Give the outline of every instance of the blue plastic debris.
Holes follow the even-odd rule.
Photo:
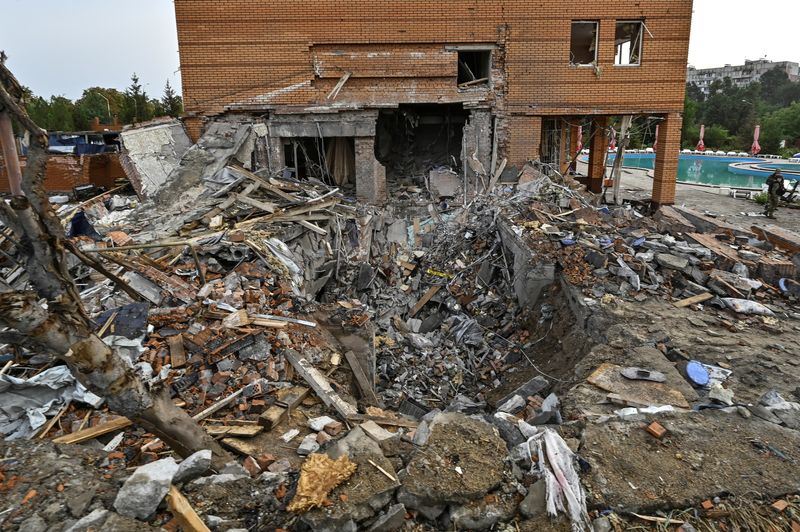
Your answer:
[[[687,365],[686,370],[687,376],[694,385],[702,387],[708,385],[710,380],[709,374],[707,370],[703,365],[703,364],[697,361],[690,361]]]
[[[632,246],[635,247],[639,247],[643,245],[646,240],[645,236],[640,238],[637,238],[637,239],[633,241]]]
[[[576,241],[572,239],[562,239],[561,241],[562,245],[567,246],[571,246],[576,244]]]

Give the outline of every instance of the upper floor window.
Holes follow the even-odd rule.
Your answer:
[[[598,31],[599,23],[595,21],[573,21],[571,32],[570,61],[571,65],[594,65],[597,63]]]
[[[644,24],[640,21],[619,21],[616,23],[615,44],[615,65],[622,66],[637,66],[641,64],[642,45]]]

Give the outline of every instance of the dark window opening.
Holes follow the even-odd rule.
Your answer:
[[[299,137],[284,139],[284,157],[286,166],[294,175],[298,179],[304,179],[315,178],[331,185],[340,186],[355,182],[355,152],[354,137]]]
[[[643,23],[638,21],[625,21],[616,23],[615,48],[615,65],[622,66],[638,66],[641,62],[641,56],[643,36]]]
[[[596,64],[597,56],[597,45],[598,23],[594,22],[578,21],[572,23],[571,32],[570,64],[574,65],[592,65]]]
[[[430,171],[445,166],[457,172],[461,172],[461,157],[464,126],[469,115],[460,104],[415,104],[413,105],[400,105],[398,109],[386,110],[381,111],[377,123],[376,131],[375,154],[378,161],[386,167],[387,179],[391,181],[408,181],[423,186]]]
[[[480,50],[476,51],[458,51],[458,84],[460,88],[466,88],[488,84],[490,78],[491,58],[491,50]]]

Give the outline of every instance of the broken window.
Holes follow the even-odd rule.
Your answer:
[[[643,23],[639,21],[621,21],[616,23],[615,46],[615,65],[624,66],[640,66],[643,36]]]
[[[570,63],[573,65],[596,65],[597,53],[598,22],[590,21],[572,21],[570,57]]]
[[[490,76],[491,60],[491,50],[473,50],[467,51],[463,50],[458,52],[458,84],[459,88],[467,88],[475,86],[488,84]]]

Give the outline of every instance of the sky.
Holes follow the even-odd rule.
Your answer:
[[[9,56],[8,65],[22,83],[41,96],[62,95],[72,99],[79,98],[85,88],[95,86],[124,88],[130,84],[130,75],[136,71],[148,95],[160,97],[167,79],[178,91],[180,87],[178,48],[172,0],[0,0],[0,48]],[[774,61],[786,60],[800,62],[800,43],[798,39],[800,15],[800,0],[695,0],[689,64],[701,68],[743,63],[744,59],[757,59],[765,56]]]

